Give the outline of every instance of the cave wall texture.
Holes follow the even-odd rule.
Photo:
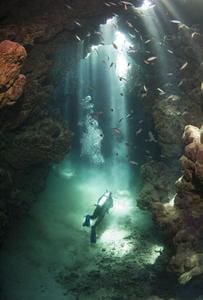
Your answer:
[[[149,55],[146,50],[156,55],[151,43],[145,44],[144,41],[151,38],[142,21],[142,16],[138,13],[135,18],[130,7],[121,1],[111,1],[111,5],[106,5],[104,0],[61,0],[56,1],[48,0],[42,1],[10,0],[0,3],[0,119],[1,133],[0,153],[1,157],[0,174],[0,226],[0,240],[13,217],[20,216],[29,208],[31,203],[44,187],[51,163],[60,161],[70,149],[72,134],[63,118],[62,108],[66,98],[72,95],[65,90],[65,76],[74,69],[78,59],[77,55],[78,41],[76,35],[85,40],[86,52],[91,44],[98,43],[98,36],[95,32],[99,25],[114,14],[119,14],[121,27],[130,33],[134,33],[133,28],[125,21],[129,21],[140,31],[140,50],[131,56],[140,67],[139,93],[146,111],[151,114],[161,152],[160,161],[149,161],[140,168],[144,183],[138,201],[140,207],[151,210],[155,219],[167,233],[169,244],[173,244],[175,250],[169,268],[180,275],[180,282],[185,284],[193,275],[201,273],[201,261],[203,254],[202,241],[199,237],[202,230],[202,190],[202,153],[199,136],[195,142],[195,150],[186,150],[181,162],[183,177],[176,186],[175,207],[166,204],[175,193],[175,182],[180,172],[179,158],[183,151],[182,135],[187,124],[198,127],[186,127],[185,136],[190,136],[195,132],[198,136],[203,118],[203,96],[200,87],[203,80],[203,59],[203,37],[202,4],[200,0],[191,1],[177,0],[170,1],[179,12],[188,19],[187,25],[180,24],[171,28],[166,25],[164,18],[161,24],[165,31],[165,47],[175,54],[168,53],[167,57],[169,80],[162,88],[164,93],[157,90],[161,81],[156,64],[145,64],[146,60]],[[166,5],[167,0],[161,0],[159,6],[166,10],[169,18],[171,14]],[[197,234],[190,239],[188,232],[196,230]],[[190,62],[186,69],[179,70],[185,62]],[[187,255],[191,259],[186,266],[185,259]],[[137,94],[137,85],[131,92]],[[147,94],[143,89],[144,85],[148,87]],[[134,1],[138,6],[143,1]],[[174,73],[174,67],[180,71]],[[200,172],[197,176],[197,164]]]

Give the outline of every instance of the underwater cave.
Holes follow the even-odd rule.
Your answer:
[[[0,300],[191,300],[203,300],[203,0],[47,0],[42,1],[2,0],[0,4],[0,119],[1,129],[0,156]]]

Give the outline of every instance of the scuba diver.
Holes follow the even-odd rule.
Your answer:
[[[85,217],[85,221],[83,222],[83,226],[90,227],[91,227],[91,231],[90,238],[91,243],[96,243],[96,229],[97,225],[99,225],[103,219],[105,215],[105,214],[109,212],[109,209],[113,207],[113,203],[112,192],[110,192],[106,191],[98,200],[96,206],[96,207],[92,215],[86,215]],[[92,221],[91,223],[92,219],[94,222],[93,226],[92,224],[91,226]]]

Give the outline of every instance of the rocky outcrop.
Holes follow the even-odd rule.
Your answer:
[[[144,184],[139,194],[138,201],[138,205],[141,209],[145,209],[152,210],[153,204],[157,202],[164,203],[171,201],[175,193],[174,182],[174,173],[177,173],[177,170],[171,169],[173,168],[167,166],[164,162],[158,162],[153,161],[143,164],[141,170],[141,174]]]
[[[203,74],[203,67],[202,63],[203,57],[203,35],[199,28],[194,26],[190,27],[182,23],[172,28],[170,18],[165,21],[169,23],[167,28],[163,23],[164,31],[164,42],[160,40],[160,48],[156,47],[147,32],[144,40],[151,41],[144,45],[144,41],[140,41],[137,52],[131,55],[135,61],[141,66],[140,87],[140,97],[146,111],[151,114],[162,156],[171,160],[177,159],[181,154],[182,149],[181,138],[182,133],[186,124],[191,124],[195,126],[201,126],[203,109],[203,94],[202,90]],[[150,54],[158,59],[152,64],[146,64],[146,61]],[[139,88],[135,87],[134,91],[136,99]],[[157,5],[157,15],[159,11],[159,5]],[[141,59],[138,59],[141,51]],[[142,27],[141,31],[146,31]]]
[[[47,59],[42,62],[38,51],[38,55],[36,60],[32,58],[28,57],[24,65],[24,69],[27,79],[27,84],[25,85],[25,76],[20,73],[27,54],[23,46],[15,42],[6,40],[0,43],[0,88],[0,121],[1,131],[0,154],[1,158],[0,171],[0,244],[7,227],[11,224],[13,219],[20,216],[27,211],[32,203],[45,186],[45,180],[49,172],[51,162],[59,162],[70,149],[70,140],[72,135],[67,126],[62,120],[62,116],[51,103],[54,87],[48,83],[45,87],[43,81],[47,78],[53,64]]]
[[[15,104],[22,94],[24,86],[26,82],[26,79],[24,75],[20,73],[23,63],[27,55],[24,47],[17,43],[7,40],[0,43],[0,108],[5,107],[3,106],[11,105]]]
[[[180,159],[183,175],[176,183],[176,187],[177,193],[173,203],[165,204],[157,203],[153,205],[153,210],[156,220],[160,225],[169,234],[177,253],[172,257],[169,268],[173,272],[179,273],[179,283],[184,284],[189,281],[193,277],[202,273],[203,273],[203,190],[203,158],[202,129],[190,125],[185,127],[185,131],[183,137],[183,141],[185,148],[184,153]]]
[[[62,160],[66,152],[68,152],[70,148],[70,144],[71,134],[69,130],[60,122],[49,118],[40,120],[31,126],[26,127],[24,130],[14,136],[13,137],[13,141],[11,145],[5,145],[5,150],[0,153],[4,160],[15,169],[25,169],[29,167],[43,163],[48,164],[52,162],[58,162]]]

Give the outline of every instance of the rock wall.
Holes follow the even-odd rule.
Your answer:
[[[33,106],[28,106],[29,102],[36,106],[40,95],[36,97],[31,88],[27,94],[26,76],[20,73],[27,55],[25,48],[16,42],[6,40],[0,43],[0,109],[1,131],[0,155],[1,159],[0,170],[0,187],[1,191],[0,198],[0,243],[5,230],[13,218],[22,215],[30,206],[45,184],[45,180],[48,174],[50,163],[54,161],[60,161],[69,150],[71,134],[61,120],[51,117],[51,114],[47,114],[46,118],[42,118],[42,113],[37,113],[34,119],[32,116]],[[29,74],[27,83],[30,88]],[[43,95],[42,89],[40,94]],[[27,110],[23,109],[27,106]],[[25,127],[25,121],[27,122]]]
[[[161,0],[160,5],[166,14],[160,24],[160,35],[164,35],[158,46],[153,44],[153,37],[149,35],[141,24],[141,30],[145,32],[143,43],[150,40],[146,45],[138,49],[139,59],[134,55],[136,61],[141,67],[143,71],[142,83],[140,87],[140,98],[146,110],[151,113],[157,139],[161,152],[160,158],[144,164],[141,168],[141,174],[143,178],[143,182],[138,201],[139,207],[150,210],[153,216],[167,237],[167,248],[169,252],[169,270],[178,274],[180,284],[185,284],[193,277],[202,273],[203,265],[202,220],[203,213],[202,208],[202,146],[200,142],[200,128],[202,124],[203,116],[202,68],[203,54],[203,25],[197,10],[191,8],[191,3],[177,0],[173,1],[181,12],[179,17],[182,22],[178,21],[174,27],[170,22],[175,18],[168,9],[167,1]],[[185,146],[185,151],[180,160],[183,176],[177,181],[175,190],[175,181],[180,175],[178,160],[182,154]],[[147,58],[151,55],[157,57],[154,63],[146,64]],[[184,145],[181,139],[185,128]],[[203,5],[201,1],[195,1],[199,6]],[[185,14],[191,9],[190,15]],[[165,63],[168,68],[163,68]],[[192,125],[188,127],[184,127],[188,124]],[[159,6],[156,11],[159,12]]]
[[[202,273],[203,273],[203,146],[201,138],[202,134],[202,129],[190,125],[185,127],[185,131],[183,136],[184,152],[180,159],[182,170],[182,176],[176,181],[176,191],[177,193],[174,200],[174,203],[166,204],[157,203],[153,205],[153,211],[156,220],[159,224],[167,233],[171,242],[174,246],[175,250],[175,254],[171,259],[169,267],[171,271],[178,273],[180,283],[184,284],[189,281],[193,277]]]
[[[152,210],[153,204],[157,202],[166,203],[172,199],[175,194],[174,178],[174,174],[178,174],[177,168],[167,166],[164,162],[158,162],[152,161],[142,165],[141,170],[141,174],[144,184],[139,194],[138,201],[138,205],[141,209],[148,210]]]

